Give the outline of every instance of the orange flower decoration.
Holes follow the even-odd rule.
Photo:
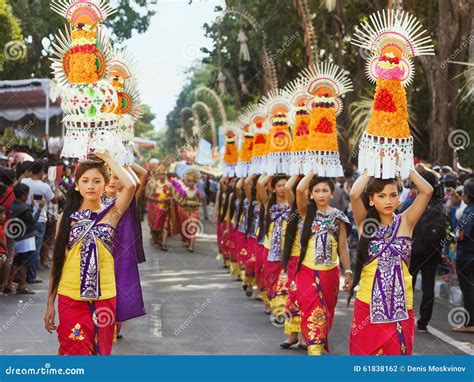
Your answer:
[[[242,145],[240,154],[239,159],[242,162],[250,162],[252,156],[253,142],[254,137],[250,134],[245,134],[244,136],[244,140]]]
[[[99,79],[96,62],[97,58],[95,53],[75,53],[70,55],[69,61],[69,65],[68,78],[72,84],[76,84],[83,83],[88,84],[97,82]]]
[[[338,151],[336,116],[336,112],[334,107],[329,108],[321,107],[313,107],[311,114],[309,128],[308,144],[305,150],[312,151]]]
[[[291,151],[296,152],[301,152],[305,150],[308,144],[308,139],[310,118],[310,114],[297,114],[295,117],[293,140],[291,148]]]
[[[398,80],[390,80],[378,79],[375,94],[374,103],[372,109],[372,114],[366,132],[371,135],[396,138],[406,138],[410,137],[410,132],[408,122],[408,115],[406,99],[406,94],[401,82]]]

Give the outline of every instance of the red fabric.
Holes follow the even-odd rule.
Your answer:
[[[82,301],[74,300],[66,296],[58,295],[58,312],[59,324],[57,330],[59,345],[58,355],[110,355],[112,351],[112,347],[115,334],[116,301],[115,297],[109,299],[94,301],[95,310],[98,320],[97,327],[94,326],[91,310],[91,303],[87,301]],[[95,340],[95,329],[98,329],[97,342]]]
[[[265,282],[265,289],[269,298],[271,299],[275,297],[278,293],[278,287],[277,289],[279,277],[282,270],[282,266],[281,261],[271,261],[265,260],[264,266]]]
[[[245,264],[248,257],[248,243],[246,235],[237,230],[235,231],[235,235],[236,251],[237,259],[241,265]]]
[[[221,240],[220,238],[221,246],[221,253],[223,256],[225,260],[230,260],[230,247],[229,247],[231,240],[230,232],[226,234],[224,233],[227,227],[227,223],[228,222],[225,221],[221,222]]]
[[[248,237],[247,239],[247,243],[248,253],[245,263],[245,275],[248,277],[255,277],[256,273],[256,254],[258,245],[257,240],[257,239],[252,237]]]
[[[408,310],[409,319],[398,322],[402,331],[404,342],[406,349],[403,353],[402,349],[400,340],[400,335],[397,331],[397,323],[390,323],[370,324],[370,305],[355,298],[353,322],[351,328],[349,349],[350,348],[350,355],[403,355],[401,354],[413,355],[413,348],[415,329],[415,319],[413,309]]]
[[[6,186],[6,190],[2,196],[0,198],[0,205],[2,205],[5,209],[6,221],[10,218],[11,209],[11,205],[14,200],[15,200],[15,197],[12,186]]]
[[[227,249],[231,262],[237,262],[237,248],[235,238],[235,231],[232,226],[232,224],[230,224],[229,231],[229,233],[226,239],[226,243]]]
[[[157,202],[148,200],[147,203],[147,212],[148,210],[147,219],[150,230],[155,231],[160,231],[164,229],[169,229],[170,225],[170,215],[168,210],[161,208]],[[156,195],[152,196],[156,198]]]
[[[181,234],[183,240],[189,240],[195,238],[197,234],[201,232],[200,211],[198,210],[188,211],[183,208],[179,208],[179,224],[181,228],[180,230]]]
[[[268,253],[268,249],[265,248],[263,244],[257,244],[256,249],[255,270],[256,284],[259,290],[265,290],[265,264]]]
[[[295,256],[290,256],[287,266],[287,280],[288,296],[286,306],[286,310],[291,317],[299,316],[300,313],[297,304],[297,292],[298,294],[296,283],[296,275],[298,264],[299,257]]]
[[[328,337],[333,323],[339,288],[340,271],[338,267],[325,271],[320,270],[316,271],[302,265],[296,276],[296,284],[298,292],[297,297],[297,303],[300,309],[301,319],[301,329],[307,345],[324,345],[326,351],[329,351],[329,344]],[[319,292],[318,283],[322,293]]]
[[[1,239],[4,243],[4,245],[0,245],[0,254],[7,254],[7,241],[4,229],[4,223],[0,224],[0,241]]]

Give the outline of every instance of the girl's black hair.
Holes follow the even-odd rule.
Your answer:
[[[59,226],[54,247],[52,271],[53,276],[52,287],[52,291],[56,290],[60,281],[66,253],[68,239],[71,227],[71,216],[74,212],[78,211],[82,204],[83,198],[78,190],[72,189],[67,194],[66,201]],[[76,171],[76,184],[85,172],[92,169],[97,169],[104,177],[105,183],[108,182],[110,174],[103,163],[85,163],[80,165]]]
[[[386,185],[392,184],[396,184],[399,192],[400,193],[402,189],[401,184],[395,179],[378,179],[374,178],[367,184],[365,192],[361,196],[363,202],[367,211],[366,217],[362,223],[362,226],[359,232],[368,232],[372,230],[366,226],[366,224],[373,225],[374,220],[380,223],[380,216],[377,209],[369,204],[369,197],[374,195],[375,193],[380,192],[384,189]],[[347,303],[349,304],[353,296],[355,287],[358,285],[363,267],[367,259],[369,246],[372,239],[368,234],[361,234],[359,238],[357,249],[357,255],[355,269],[353,277],[353,283],[348,298]]]
[[[312,233],[311,228],[317,212],[317,206],[315,201],[310,197],[308,204],[302,231],[301,239],[301,250],[299,259],[298,263],[299,267],[303,261],[307,251],[308,243],[311,237]],[[326,183],[329,187],[332,193],[335,188],[335,183],[331,178],[323,177],[319,177],[315,176],[311,181],[308,188],[310,196],[314,187],[321,183]]]
[[[233,192],[233,189],[229,182],[229,185],[228,183],[227,188],[223,204],[222,209],[222,211],[221,220],[225,219],[228,210],[229,204],[229,200],[230,196]]]
[[[254,203],[256,201],[257,191],[256,187],[258,178],[254,177],[251,190],[251,197],[249,202],[249,206],[247,214],[247,219],[248,223],[247,226],[246,235],[250,234],[250,233],[252,229],[253,219],[252,219],[254,212],[255,208]]]
[[[237,223],[238,225],[243,212],[243,207],[244,201],[246,198],[244,190],[242,189],[241,191],[242,195],[239,206],[237,218]]]
[[[233,221],[234,214],[236,209],[235,202],[237,198],[237,192],[235,187],[230,198],[229,205],[229,222],[233,223],[234,219]]]
[[[297,208],[296,195],[296,189],[298,185],[299,181],[298,180],[293,187],[292,191],[295,196],[292,204],[290,213],[286,228],[285,235],[282,258],[282,265],[285,270],[291,255],[294,242],[297,235],[298,223],[300,219],[299,212]]]
[[[265,229],[266,224],[265,220],[266,212],[265,207],[262,203],[260,206],[259,219],[259,224],[258,241],[260,241],[265,237],[266,229]]]
[[[268,203],[266,211],[265,220],[265,234],[268,234],[269,229],[271,222],[271,217],[270,210],[272,206],[276,204],[277,197],[274,189],[275,189],[276,185],[279,181],[283,179],[288,180],[288,177],[285,175],[275,175],[272,179],[271,183],[272,191],[271,196]]]
[[[221,191],[219,195],[219,199],[217,202],[219,203],[218,216],[218,221],[221,222],[225,218],[225,214],[224,212],[226,208],[226,199],[228,194],[229,196],[229,186],[227,186],[226,189],[226,191]]]

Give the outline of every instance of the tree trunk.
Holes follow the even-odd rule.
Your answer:
[[[420,57],[425,73],[431,100],[430,115],[427,126],[430,139],[431,162],[442,164],[451,163],[452,148],[448,140],[449,133],[457,128],[459,93],[460,82],[459,75],[461,69],[456,65],[449,64],[447,60],[456,60],[461,61],[466,54],[466,49],[462,49],[462,42],[466,37],[470,21],[469,0],[438,0],[437,51],[435,56],[424,56]],[[465,19],[469,18],[469,24]]]

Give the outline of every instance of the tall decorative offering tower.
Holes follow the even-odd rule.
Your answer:
[[[253,146],[253,142],[254,136],[250,129],[250,123],[247,122],[247,116],[241,116],[241,122],[243,122],[243,126],[241,134],[241,147],[240,149],[236,172],[238,177],[246,177],[249,175]]]
[[[370,80],[376,83],[376,87],[371,117],[361,140],[359,148],[359,171],[367,170],[369,175],[379,178],[393,178],[397,175],[407,179],[410,170],[413,166],[413,142],[408,123],[407,99],[404,87],[412,81],[414,73],[413,57],[423,55],[434,55],[431,39],[414,16],[404,11],[384,10],[371,15],[368,21],[361,24],[354,34],[352,44],[369,50],[371,54],[367,61],[367,74]]]
[[[291,138],[288,121],[288,116],[291,106],[286,93],[280,90],[272,91],[266,97],[262,97],[261,103],[263,108],[266,112],[267,118],[267,123],[271,124],[268,139],[268,152],[265,167],[265,172],[271,175],[278,173],[283,173],[288,174],[290,169],[290,160]]]
[[[118,102],[114,112],[117,115],[118,129],[122,143],[125,149],[125,155],[118,159],[124,164],[132,164],[134,161],[133,147],[134,129],[134,125],[141,113],[141,106],[138,88],[137,89],[135,66],[137,64],[125,47],[120,49],[113,49],[111,53],[111,58],[107,72],[107,77],[117,91]]]
[[[343,176],[343,170],[340,162],[337,132],[336,116],[342,111],[342,101],[340,97],[352,89],[352,85],[350,80],[344,73],[342,69],[335,65],[327,62],[323,62],[318,65],[313,65],[304,70],[300,79],[306,82],[307,91],[311,96],[307,104],[307,108],[311,110],[310,117],[308,140],[305,153],[303,166],[305,174],[312,170],[320,176],[331,177],[336,177]]]
[[[291,82],[284,90],[287,94],[292,107],[290,111],[290,116],[293,116],[294,121],[293,130],[293,135],[291,148],[290,165],[290,175],[298,175],[304,173],[303,163],[305,153],[308,143],[310,116],[307,106],[307,103],[310,98],[310,95],[307,91],[307,84],[299,78]]]
[[[223,162],[223,175],[225,176],[232,177],[236,176],[236,170],[239,156],[237,139],[238,139],[240,132],[239,124],[235,122],[227,122],[227,124],[223,127],[223,131],[225,136],[225,142]]]
[[[54,44],[55,52],[52,67],[55,78],[61,87],[61,106],[65,115],[64,122],[66,129],[63,150],[61,156],[82,159],[86,159],[88,153],[93,152],[98,149],[106,149],[113,155],[120,157],[125,156],[125,150],[117,131],[117,119],[114,112],[118,104],[118,95],[116,90],[107,79],[107,66],[110,61],[110,45],[108,39],[102,31],[100,24],[117,10],[106,0],[51,0],[51,9],[65,17],[69,23],[64,34],[60,31]]]
[[[260,105],[253,105],[246,110],[246,115],[248,115],[248,120],[251,125],[250,130],[254,134],[251,161],[249,172],[251,174],[261,174],[265,169],[265,163],[268,150],[268,129],[265,125],[265,112]]]

